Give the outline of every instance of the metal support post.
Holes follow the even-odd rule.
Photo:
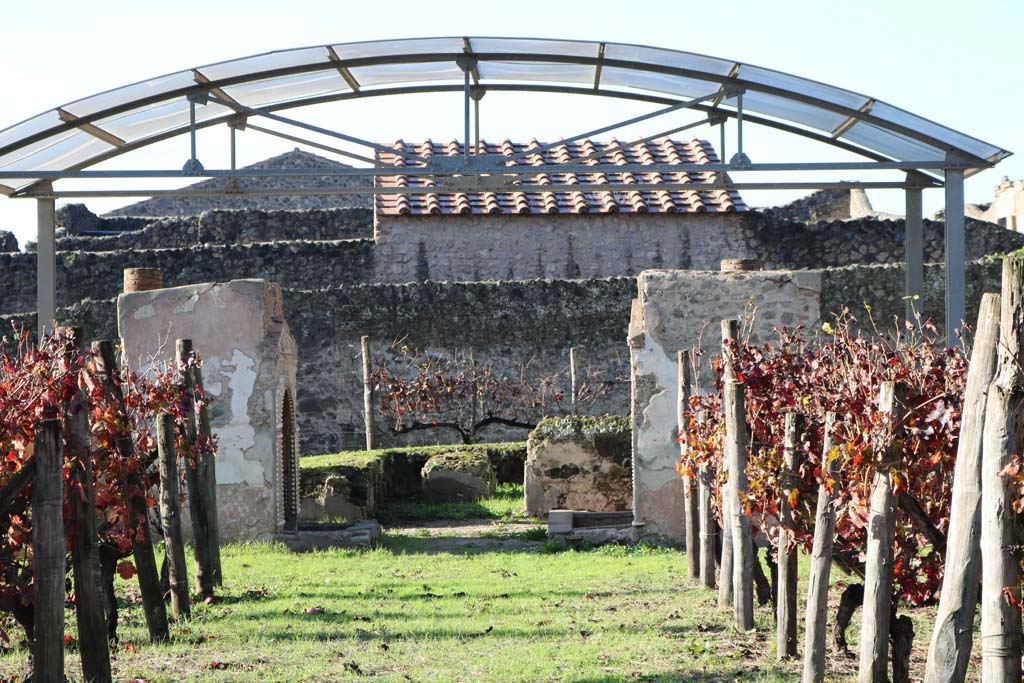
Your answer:
[[[232,127],[230,129],[230,166],[231,170],[237,170],[236,157],[236,128]]]
[[[474,146],[475,154],[481,154],[480,145],[481,136],[480,133],[480,101],[487,92],[482,86],[475,85],[470,87],[470,97],[472,98],[474,107],[474,129],[475,144]]]
[[[737,132],[737,152],[730,160],[730,165],[739,170],[748,169],[752,166],[749,157],[743,152],[743,94],[741,91],[737,96],[736,128]]]
[[[188,97],[190,112],[189,132],[190,142],[190,158],[184,165],[182,169],[183,173],[188,176],[197,176],[202,175],[205,169],[197,158],[196,129],[196,124],[195,109],[197,101],[202,104],[206,104],[207,100],[205,94],[189,95]]]
[[[960,345],[954,333],[961,325],[966,315],[965,272],[964,173],[963,169],[946,169],[945,177],[945,313],[947,344],[951,346]]]
[[[56,316],[56,270],[55,227],[55,198],[42,198],[37,200],[37,314],[38,332],[40,340],[46,334],[52,333],[54,320]]]
[[[923,290],[923,234],[922,187],[908,187],[905,191],[906,208],[905,233],[905,320],[913,322],[918,315],[923,315],[921,295]]]

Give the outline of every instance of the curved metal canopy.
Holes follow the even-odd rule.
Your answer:
[[[619,43],[494,37],[438,37],[325,45],[272,52],[180,71],[80,99],[30,118],[0,132],[0,189],[25,187],[40,179],[30,172],[79,170],[131,150],[190,131],[192,109],[197,128],[229,121],[248,108],[265,112],[360,97],[462,90],[467,69],[472,74],[473,86],[487,90],[557,92],[605,96],[672,105],[692,100],[690,107],[719,116],[735,117],[804,135],[880,161],[950,164],[967,170],[988,167],[1009,156],[1010,152],[865,95],[758,66],[674,50]]]

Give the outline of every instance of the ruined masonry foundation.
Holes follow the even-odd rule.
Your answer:
[[[676,363],[676,351],[694,348],[700,341],[707,356],[717,355],[721,341],[720,320],[728,318],[743,318],[756,309],[751,336],[754,343],[771,340],[773,327],[817,326],[821,313],[821,273],[812,271],[773,271],[731,272],[651,270],[638,276],[638,298],[634,301],[628,335],[631,361],[634,516],[641,536],[655,537],[679,543],[684,541],[682,480],[674,468],[680,456],[677,434],[678,373]],[[698,379],[707,390],[712,379],[706,370]]]
[[[219,442],[216,466],[218,511],[222,541],[270,539],[285,522],[286,505],[297,507],[298,483],[297,429],[284,430],[285,419],[294,424],[297,358],[296,344],[284,319],[280,287],[262,280],[235,280],[227,283],[195,285],[122,294],[117,301],[118,329],[123,342],[125,363],[140,373],[173,360],[176,338],[190,338],[203,361],[203,378],[210,405],[211,427]],[[284,444],[282,434],[291,434],[291,444]]]

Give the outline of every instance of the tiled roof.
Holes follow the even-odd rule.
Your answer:
[[[439,192],[422,194],[376,194],[376,211],[388,215],[510,214],[705,213],[739,212],[748,210],[737,191],[731,190],[692,190],[664,189],[644,191],[545,191],[532,188],[524,191],[519,184],[500,189],[465,192]],[[635,184],[710,183],[716,179],[717,173],[624,172],[615,170],[616,166],[628,164],[695,164],[716,163],[720,160],[710,142],[694,139],[679,141],[666,138],[632,145],[618,151],[619,141],[596,142],[586,139],[517,159],[515,166],[538,166],[538,174],[527,182],[538,185],[561,184]],[[406,143],[399,140],[392,147],[426,157],[433,155],[462,156],[462,147],[457,141],[441,143],[428,140],[422,143]],[[423,176],[396,175],[376,177],[381,187],[436,187],[434,179]],[[525,144],[506,141],[498,144],[480,143],[487,154],[508,156],[543,146],[535,140]],[[542,170],[545,165],[573,163],[594,166],[594,173],[547,173]],[[377,159],[381,164],[400,167],[413,164],[397,154],[378,151]],[[611,150],[609,154],[580,162],[576,160],[604,150]]]

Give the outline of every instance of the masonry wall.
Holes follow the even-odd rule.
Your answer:
[[[743,237],[740,214],[634,214],[560,215],[408,216],[378,216],[375,231],[376,246],[374,276],[377,282],[515,280],[538,278],[585,278],[633,275],[650,268],[717,269],[722,258],[754,256],[747,248]]]
[[[757,307],[751,337],[755,343],[771,341],[773,327],[805,325],[815,328],[821,316],[821,272],[815,271],[698,272],[656,270],[640,273],[629,329],[629,345],[631,354],[634,523],[644,523],[642,534],[678,542],[685,540],[682,504],[684,486],[675,468],[680,456],[677,435],[678,375],[676,351],[693,348],[702,342],[711,356],[722,340],[718,320],[740,317]],[[702,374],[705,382],[712,381],[707,367]]]

